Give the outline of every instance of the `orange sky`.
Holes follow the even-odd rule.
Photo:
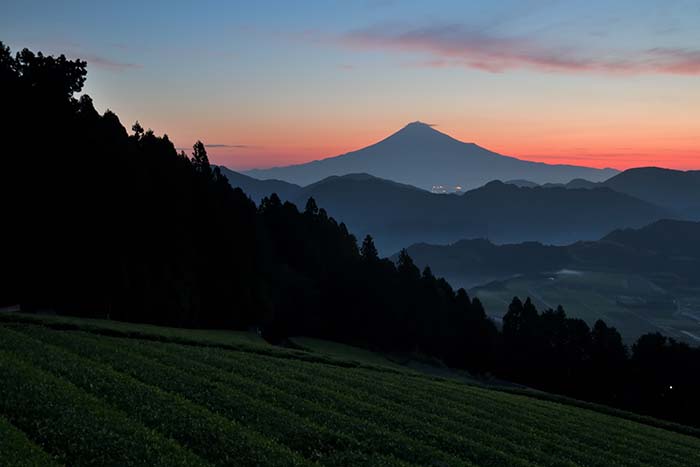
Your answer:
[[[473,142],[499,153],[529,160],[555,164],[569,164],[603,168],[608,167],[620,169],[643,166],[660,166],[685,170],[700,169],[700,146],[692,128],[669,128],[660,123],[641,125],[631,128],[621,125],[583,125],[571,128],[563,126],[538,133],[529,125],[512,122],[488,125],[489,122],[471,123],[468,130],[461,129],[459,124],[439,125],[435,128],[463,141]],[[331,128],[290,128],[286,130],[280,128],[270,129],[270,133],[252,132],[247,135],[254,143],[244,148],[209,148],[210,156],[213,161],[237,169],[295,164],[337,155],[367,146],[398,130],[405,123],[388,124],[378,129],[359,129],[352,131],[341,131]]]
[[[85,89],[100,110],[113,109],[128,129],[135,120],[159,134],[167,133],[177,146],[189,149],[199,139],[210,145],[211,161],[237,169],[293,164],[336,155],[372,144],[415,120],[436,124],[438,129],[462,141],[473,142],[500,153],[532,160],[618,168],[653,165],[683,169],[700,169],[700,7],[697,1],[634,0],[570,2],[522,0],[421,2],[417,1],[315,2],[258,2],[217,2],[216,7],[164,8],[156,3],[140,2],[138,12],[114,2],[19,2],[0,16],[3,39],[13,50],[30,49],[88,59],[88,78]]]
[[[243,144],[246,148],[212,148],[212,160],[236,169],[293,164],[340,154],[371,145],[415,120],[436,124],[436,129],[465,142],[473,142],[499,153],[535,161],[624,169],[651,165],[681,169],[700,169],[700,77],[652,76],[588,77],[534,73],[486,74],[471,71],[468,81],[446,81],[445,86],[435,87],[432,81],[440,70],[409,70],[411,81],[395,85],[390,92],[385,92],[386,83],[373,81],[351,84],[363,90],[355,95],[352,88],[339,95],[336,87],[314,89],[315,102],[304,92],[279,95],[279,101],[249,99],[244,102],[245,113],[208,112],[201,126],[188,126],[186,139],[194,140],[199,135],[212,143]],[[182,127],[179,121],[172,120],[172,128]]]

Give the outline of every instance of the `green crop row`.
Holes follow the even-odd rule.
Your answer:
[[[0,360],[11,368],[0,368],[0,378],[11,377],[33,387],[43,379],[47,388],[55,385],[71,396],[48,405],[77,407],[95,420],[100,411],[110,411],[110,430],[128,429],[148,433],[169,446],[169,452],[191,457],[195,463],[212,462],[220,465],[283,464],[311,464],[361,466],[460,465],[498,465],[533,466],[700,465],[700,439],[571,406],[402,372],[336,365],[331,361],[306,355],[302,358],[278,355],[278,350],[243,352],[220,346],[196,346],[72,331],[58,331],[35,325],[10,325],[11,331],[0,325]],[[70,465],[86,465],[88,447],[77,458],[53,438],[23,422],[14,405],[25,411],[37,394],[23,394],[15,388],[9,402],[0,400],[0,412],[18,429],[59,463],[69,461]],[[74,439],[76,427],[69,428],[64,439]],[[119,459],[116,446],[106,458]],[[24,417],[36,421],[37,413],[31,412]]]
[[[348,415],[360,415],[366,419],[377,418],[378,412],[384,417],[379,421],[386,426],[396,426],[398,417],[404,423],[398,427],[416,439],[430,439],[432,445],[446,451],[464,455],[473,460],[478,460],[480,464],[488,463],[497,464],[516,464],[522,461],[515,455],[530,457],[533,462],[540,456],[539,462],[546,460],[546,453],[531,452],[522,445],[517,445],[509,442],[508,438],[497,438],[493,434],[468,432],[466,437],[459,437],[441,428],[438,423],[433,425],[425,423],[426,415],[422,414],[414,419],[395,414],[412,409],[404,407],[393,407],[391,412],[381,411],[374,407],[346,400],[344,405],[333,405],[333,400],[326,399],[321,401],[326,410],[323,417],[327,418],[329,410],[340,411]],[[140,347],[139,352],[150,350],[149,357],[160,358],[163,363],[180,368],[186,367],[192,372],[205,375],[211,379],[219,379],[229,385],[236,385],[244,392],[258,391],[258,397],[274,400],[287,397],[289,392],[294,392],[283,371],[279,371],[267,373],[263,371],[263,375],[270,377],[268,384],[278,382],[281,386],[279,391],[270,393],[269,387],[265,392],[260,392],[265,386],[249,381],[247,386],[242,383],[239,378],[232,378],[224,372],[203,366],[195,362],[178,360],[172,354],[178,353],[178,349],[186,355],[193,352],[193,349],[176,346],[167,346],[146,344],[130,341],[130,348]],[[318,391],[318,385],[310,384],[298,388],[300,394]],[[258,373],[257,365],[247,365],[242,368],[240,377],[245,377],[245,373]],[[512,453],[508,456],[493,447],[504,449],[510,446]],[[298,410],[302,405],[298,399],[289,403]],[[550,464],[562,465],[561,459],[557,460],[552,459]],[[200,350],[195,353],[199,361],[204,355]],[[362,408],[370,413],[359,412],[358,407]],[[164,353],[157,350],[161,348],[168,350]],[[421,420],[419,425],[415,420]]]
[[[41,316],[11,312],[2,312],[0,316],[0,323],[35,325],[59,331],[83,331],[96,335],[146,340],[155,342],[172,343],[195,347],[209,347],[274,357],[279,358],[332,364],[340,367],[378,369],[390,372],[403,372],[398,369],[378,366],[356,361],[351,361],[298,349],[283,348],[272,346],[260,338],[251,337],[249,333],[230,331],[178,329],[149,325],[62,316]]]
[[[454,431],[468,436],[470,432],[482,430],[495,435],[495,442],[500,442],[510,453],[522,452],[525,457],[539,462],[560,465],[568,460],[587,465],[606,465],[617,456],[608,449],[608,457],[604,462],[600,458],[600,450],[614,447],[603,437],[593,437],[599,444],[582,444],[577,433],[560,429],[568,424],[560,418],[553,418],[551,413],[542,416],[532,413],[526,403],[514,409],[504,410],[502,401],[497,398],[486,402],[473,398],[467,402],[459,403],[439,397],[431,390],[436,384],[412,385],[405,379],[394,387],[383,378],[379,381],[371,375],[350,372],[343,374],[334,371],[310,372],[306,369],[297,371],[294,375],[297,384],[303,387],[311,378],[324,387],[333,386],[338,391],[351,384],[356,394],[375,405],[387,405],[394,408],[403,407],[406,413]],[[629,464],[633,459],[620,456],[618,460]],[[508,418],[508,424],[502,422],[504,418]],[[275,371],[273,367],[263,371]],[[513,448],[514,443],[522,449]],[[522,446],[528,446],[523,453]]]
[[[435,424],[460,432],[460,423],[472,427],[476,426],[498,434],[497,438],[510,454],[519,451],[507,448],[509,439],[532,449],[527,458],[534,454],[540,463],[547,463],[548,459],[559,465],[568,460],[587,465],[633,464],[636,458],[639,464],[674,465],[699,458],[698,440],[623,420],[617,420],[601,414],[564,406],[567,413],[555,413],[562,408],[557,404],[536,401],[530,406],[532,401],[528,398],[475,388],[470,390],[470,398],[462,400],[460,404],[450,400],[436,397],[435,389],[441,383],[399,375],[383,375],[378,379],[376,373],[356,370],[338,369],[322,365],[280,363],[270,359],[256,358],[253,365],[246,356],[239,355],[229,358],[232,354],[211,349],[192,350],[178,349],[182,353],[196,355],[196,359],[229,371],[243,370],[249,375],[253,373],[262,378],[268,378],[268,383],[281,385],[288,391],[294,391],[287,377],[296,372],[297,377],[307,377],[297,382],[300,391],[307,393],[333,386],[344,395],[361,393],[361,398],[378,407],[387,402],[396,408],[425,422],[430,417]],[[159,347],[163,352],[178,352],[177,348]],[[668,438],[668,444],[659,446],[658,437]],[[472,393],[489,396],[489,400],[475,398]],[[398,380],[396,386],[386,385],[387,380]],[[451,384],[457,394],[463,385]],[[606,436],[600,436],[601,426],[606,428]],[[601,460],[600,451],[606,452],[605,460]],[[521,417],[520,425],[512,418]],[[668,445],[675,445],[675,449],[668,451]],[[271,361],[278,364],[266,367]],[[384,403],[376,398],[387,398]],[[580,443],[583,436],[587,443]],[[538,441],[543,445],[537,450]],[[544,412],[541,405],[547,406]],[[586,424],[582,427],[581,418]]]
[[[123,411],[133,419],[177,441],[184,447],[217,465],[277,465],[282,466],[305,464],[290,451],[266,438],[207,410],[181,397],[163,391],[115,371],[111,367],[96,363],[55,346],[49,345],[0,327],[0,347],[10,349],[32,364],[60,376]]]
[[[228,388],[233,388],[242,393],[255,393],[257,398],[273,404],[282,404],[301,417],[335,431],[345,431],[362,443],[364,449],[376,449],[420,463],[430,463],[438,461],[446,462],[450,465],[465,464],[465,459],[448,455],[452,451],[464,451],[466,446],[475,444],[469,440],[458,440],[451,449],[444,450],[423,441],[428,435],[422,427],[416,427],[411,431],[396,430],[392,424],[381,424],[369,417],[359,416],[353,406],[341,412],[326,404],[304,399],[284,389],[280,390],[272,389],[265,384],[251,380],[244,375],[227,374],[206,365],[170,354],[154,351],[148,353],[148,357],[157,359],[169,367],[178,367],[216,381]],[[140,347],[138,352],[146,352],[151,349]],[[282,378],[282,374],[271,375],[272,378]],[[392,427],[393,433],[382,427]],[[440,441],[446,446],[449,439]],[[315,389],[308,388],[312,393]]]
[[[333,384],[350,385],[356,389],[365,388],[366,397],[374,396],[387,398],[391,401],[404,400],[403,406],[411,406],[410,399],[431,412],[442,413],[448,419],[459,415],[468,409],[475,412],[482,425],[491,418],[498,420],[508,419],[508,425],[515,425],[520,420],[532,443],[534,437],[540,429],[542,439],[555,440],[559,434],[565,436],[566,446],[570,454],[588,450],[589,454],[585,464],[589,466],[602,451],[626,464],[632,463],[636,459],[641,463],[650,463],[654,465],[674,465],[698,458],[699,452],[697,439],[588,411],[549,402],[461,385],[457,383],[429,381],[405,375],[382,375],[381,379],[370,373],[352,370],[338,371],[330,366],[318,366],[313,370],[296,370],[304,385],[311,378],[319,385]],[[273,372],[279,363],[270,358],[265,361],[275,364],[263,369],[266,373]],[[446,387],[457,396],[458,400],[451,399],[442,391]],[[300,364],[290,368],[303,368],[309,365]],[[667,443],[658,443],[659,438],[667,439]],[[255,367],[262,369],[260,359]],[[578,450],[576,444],[585,441]],[[287,375],[292,371],[286,364]],[[669,444],[676,448],[669,452]],[[605,431],[607,436],[600,436],[601,431]]]
[[[270,358],[257,358],[255,368],[262,369],[268,373],[284,369],[287,375],[295,373],[302,382],[314,381],[316,386],[331,384],[349,385],[356,389],[363,387],[374,396],[387,397],[393,401],[404,395],[423,394],[424,398],[420,405],[425,405],[427,401],[434,401],[432,410],[444,410],[442,401],[455,401],[460,407],[479,410],[482,406],[497,405],[509,410],[504,415],[510,417],[523,415],[525,420],[534,417],[539,417],[538,423],[554,423],[562,427],[557,421],[572,416],[587,430],[575,436],[586,434],[598,439],[605,439],[595,435],[602,428],[628,442],[631,450],[642,448],[648,450],[655,449],[660,453],[660,457],[668,457],[668,451],[652,441],[662,438],[686,454],[697,454],[698,440],[693,437],[683,436],[637,423],[566,405],[469,386],[449,381],[435,381],[409,375],[383,374],[378,377],[377,373],[350,369],[339,370],[329,365],[312,365],[302,362],[292,365]],[[250,361],[248,356],[236,355],[235,361],[240,365],[246,366]],[[210,354],[212,350],[198,351],[197,358]]]
[[[464,406],[454,411],[447,411],[441,400],[429,397],[414,397],[404,390],[393,392],[383,385],[382,381],[375,378],[366,385],[361,379],[355,378],[346,382],[329,378],[325,367],[315,368],[313,372],[306,368],[288,366],[284,369],[266,367],[266,362],[259,362],[253,367],[239,357],[231,358],[213,351],[196,352],[196,359],[228,372],[238,372],[259,378],[269,385],[306,397],[321,397],[324,405],[341,411],[348,410],[368,416],[376,416],[376,408],[383,408],[384,417],[390,417],[396,423],[396,413],[400,413],[403,419],[420,420],[422,425],[441,436],[441,442],[454,442],[464,444],[464,440],[476,441],[483,447],[502,450],[513,456],[542,465],[566,465],[569,457],[587,465],[609,465],[609,463],[598,462],[599,457],[595,452],[583,457],[579,451],[570,449],[557,443],[563,440],[554,435],[554,439],[544,436],[539,439],[534,435],[537,428],[526,424],[519,426],[512,423],[504,424],[501,418],[493,419],[490,407]],[[576,465],[573,459],[568,465]],[[166,352],[177,352],[174,348]],[[276,375],[273,379],[268,375]]]
[[[60,465],[56,461],[39,447],[28,439],[24,433],[13,426],[4,418],[0,416],[0,464],[4,467],[33,467],[56,466]]]
[[[150,325],[61,316],[31,315],[25,313],[3,312],[0,316],[0,323],[29,323],[59,330],[79,330],[101,335],[135,338],[159,342],[168,342],[200,347],[212,347],[249,353],[282,359],[326,364],[338,367],[376,370],[388,374],[413,375],[422,379],[445,380],[438,377],[431,377],[397,366],[377,365],[371,362],[350,361],[345,357],[336,357],[314,351],[303,351],[271,346],[255,335],[243,332],[215,330],[198,330],[171,328]],[[608,415],[613,424],[622,419],[660,428],[667,432],[674,432],[700,438],[700,430],[690,427],[601,405],[523,388],[489,387],[498,391],[525,396],[529,399],[540,399],[547,402],[558,402],[570,407],[582,408]],[[338,344],[324,342],[322,347],[328,345],[334,349]]]
[[[607,437],[597,436],[599,432],[604,432],[615,441],[615,445],[626,448],[631,452],[657,452],[660,458],[669,458],[668,445],[672,445],[684,454],[697,453],[698,442],[696,438],[685,436],[622,419],[612,417],[595,412],[527,397],[463,386],[449,382],[442,382],[431,385],[429,389],[414,381],[389,377],[383,380],[385,384],[392,385],[397,390],[428,394],[445,401],[448,406],[450,402],[460,405],[472,404],[481,405],[497,404],[503,409],[502,414],[515,419],[522,417],[535,420],[544,426],[553,429],[568,421],[576,422],[569,425],[575,437],[585,440],[587,444],[596,445],[595,440],[602,441]],[[667,440],[666,444],[657,443],[659,439]],[[521,410],[525,406],[527,411]]]
[[[343,433],[343,429],[329,430],[310,422],[285,409],[283,404],[272,405],[251,396],[256,392],[246,393],[211,381],[198,375],[186,368],[163,365],[116,345],[105,338],[99,338],[79,333],[55,333],[39,329],[24,331],[47,342],[67,348],[91,359],[112,365],[116,369],[142,381],[180,395],[226,417],[240,422],[251,428],[269,436],[312,459],[331,465],[338,465],[342,461],[350,465],[359,465],[373,450],[361,445],[358,441]],[[404,465],[399,461],[395,461],[389,453],[381,452],[365,465]],[[316,411],[321,415],[324,409],[317,406]]]
[[[202,460],[176,443],[129,419],[121,412],[115,410],[61,378],[40,370],[8,352],[0,351],[0,412],[16,427],[24,432],[33,441],[42,446],[60,462],[69,465],[94,466],[116,465],[127,466],[186,466],[207,465]]]
[[[528,449],[510,443],[511,452],[507,453],[503,451],[510,444],[507,438],[497,438],[484,431],[473,430],[462,436],[444,429],[444,419],[436,423],[429,423],[432,414],[413,413],[410,406],[393,405],[389,408],[381,401],[377,404],[367,402],[371,394],[358,397],[355,388],[347,386],[331,388],[328,382],[320,380],[313,384],[301,384],[288,377],[289,369],[283,368],[270,372],[258,366],[236,364],[237,357],[227,361],[215,358],[215,350],[197,351],[193,356],[191,349],[181,349],[183,353],[174,348],[161,349],[143,344],[141,351],[151,350],[150,356],[169,364],[192,367],[199,373],[207,374],[209,378],[217,378],[225,384],[242,384],[248,375],[247,384],[240,390],[251,390],[255,387],[259,388],[260,397],[277,398],[290,394],[300,399],[309,399],[331,411],[347,416],[372,421],[379,426],[389,426],[435,448],[481,465],[527,465]],[[295,401],[294,406],[299,407],[300,403]],[[202,362],[212,365],[207,367]]]
[[[677,465],[693,458],[698,459],[700,445],[697,439],[621,419],[615,418],[595,412],[579,409],[564,405],[536,400],[526,397],[481,390],[473,391],[469,388],[465,391],[448,384],[443,387],[449,388],[446,394],[442,394],[440,390],[442,385],[436,385],[427,390],[419,385],[409,385],[396,383],[396,390],[401,387],[403,391],[413,392],[417,395],[428,393],[439,397],[446,407],[473,404],[493,407],[496,416],[509,418],[514,421],[521,420],[525,423],[535,424],[544,430],[546,437],[557,431],[563,431],[570,440],[577,440],[594,452],[605,450],[611,455],[616,455],[628,463],[635,460],[654,465]],[[662,438],[665,442],[659,443]]]

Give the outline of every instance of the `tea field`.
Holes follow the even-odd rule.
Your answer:
[[[5,314],[0,321],[0,465],[143,466],[253,465],[438,466],[661,466],[700,465],[700,440],[693,430],[640,417],[616,416],[572,404],[474,386],[378,365],[348,362],[320,354],[276,348],[246,336],[205,335],[196,330],[189,339],[185,331],[171,332],[120,324],[120,329],[109,329],[109,325],[33,321]]]

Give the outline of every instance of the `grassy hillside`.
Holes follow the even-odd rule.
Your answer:
[[[138,324],[111,320],[95,319],[57,315],[28,314],[19,312],[0,312],[0,322],[20,322],[30,324],[41,324],[57,329],[71,329],[88,331],[106,335],[152,339],[184,343],[195,343],[246,348],[257,347],[272,348],[261,336],[252,332],[205,329],[207,330],[177,328],[144,324]]]
[[[565,404],[472,386],[377,366],[355,365],[311,353],[281,349],[244,342],[247,337],[232,337],[226,342],[214,343],[197,331],[185,342],[186,330],[174,340],[171,331],[143,333],[143,327],[122,324],[119,333],[93,322],[81,330],[81,324],[48,322],[43,325],[19,321],[16,315],[3,314],[0,332],[0,465],[293,465],[656,465],[697,465],[700,461],[700,438]]]
[[[404,369],[403,367],[385,356],[375,352],[358,347],[320,339],[305,337],[294,337],[290,339],[293,344],[302,349],[311,352],[325,355],[352,362],[364,363],[364,364],[397,369]]]

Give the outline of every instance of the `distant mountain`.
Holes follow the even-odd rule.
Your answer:
[[[247,171],[248,175],[262,179],[278,179],[302,185],[306,185],[330,176],[357,173],[367,173],[374,176],[393,180],[429,190],[434,186],[476,188],[492,180],[526,179],[535,183],[558,182],[563,183],[575,178],[583,178],[594,181],[603,181],[618,172],[611,169],[598,169],[568,165],[555,165],[526,161],[498,154],[472,143],[461,142],[422,122],[413,122],[380,142],[362,149],[334,157],[297,165],[267,169],[258,169]]]
[[[657,274],[671,271],[681,283],[678,276],[700,283],[700,277],[696,273],[700,268],[700,222],[662,219],[638,229],[623,229],[615,230],[596,241],[583,241],[561,246],[544,245],[538,242],[497,245],[485,239],[461,240],[449,245],[433,245],[425,243],[418,243],[406,248],[416,263],[422,267],[429,264],[436,274],[453,279],[455,285],[468,286],[522,274],[550,272],[566,268],[616,272]]]
[[[602,182],[592,182],[585,179],[578,178],[570,181],[566,183],[546,183],[541,185],[542,187],[547,188],[554,188],[561,187],[569,189],[590,189],[600,187],[602,184]]]
[[[566,188],[571,189],[587,189],[596,188],[597,183],[584,179],[577,178],[572,180],[566,184]]]
[[[616,230],[596,241],[577,242],[566,246],[549,246],[534,242],[500,245],[481,239],[460,241],[444,246],[421,243],[410,246],[407,251],[419,267],[430,266],[434,274],[445,277],[453,287],[464,287],[481,299],[489,313],[496,318],[502,317],[512,296],[529,297],[541,308],[555,307],[562,303],[568,314],[585,320],[591,325],[599,318],[618,328],[628,342],[645,332],[661,332],[696,345],[700,342],[700,245],[700,222],[661,220],[641,228]]]
[[[558,183],[548,182],[543,184],[539,184],[528,180],[520,179],[509,180],[504,182],[504,183],[520,187],[531,188],[537,187],[550,188],[584,189],[588,189],[600,187],[602,186],[602,182],[592,182],[585,179],[577,178],[565,183]]]
[[[582,239],[595,239],[616,228],[627,227],[638,227],[667,216],[668,212],[651,204],[606,188],[592,190],[555,188],[521,188],[496,181],[462,195],[448,194],[435,194],[409,186],[363,174],[353,174],[345,176],[334,176],[311,185],[298,192],[294,200],[299,207],[311,196],[334,217],[343,222],[359,237],[368,233],[374,236],[378,247],[386,254],[417,242],[448,243],[467,238],[487,238],[497,243],[537,240],[548,243],[562,244]]]
[[[512,179],[514,180],[509,180],[504,182],[504,183],[517,186],[523,188],[532,188],[540,186],[540,184],[528,180],[520,179]]]
[[[459,240],[451,245],[437,245],[425,243],[417,243],[407,248],[409,254],[420,268],[430,266],[433,271],[440,271],[440,275],[444,277],[455,286],[469,288],[496,280],[500,280],[522,274],[561,270],[573,261],[566,246],[546,245],[536,242],[497,245],[486,239]],[[398,258],[398,253],[393,258]]]
[[[234,171],[220,165],[220,170],[228,179],[231,186],[235,188],[239,187],[252,199],[258,204],[263,197],[275,193],[283,200],[289,200],[295,198],[296,194],[302,190],[300,186],[279,180],[260,180]]]
[[[319,206],[327,210],[329,214],[346,224],[351,231],[360,237],[370,233],[374,238],[378,248],[385,254],[408,244],[425,239],[438,242],[445,242],[459,238],[465,234],[477,232],[483,235],[487,232],[468,216],[454,216],[459,210],[460,196],[452,194],[436,194],[411,186],[382,179],[366,174],[351,174],[342,176],[333,176],[308,186],[299,192],[294,200],[298,206],[303,207],[309,197],[313,197]]]
[[[639,229],[623,229],[614,231],[602,238],[600,242],[605,242],[623,246],[645,256],[664,257],[682,262],[688,259],[700,259],[700,222],[666,220],[662,220]],[[696,278],[700,281],[700,275]]]
[[[700,220],[700,171],[683,171],[652,167],[628,169],[627,170],[605,181],[603,185],[612,189],[638,198],[660,206],[669,208],[694,220]]]
[[[677,215],[692,220],[700,220],[700,171],[683,171],[653,167],[643,167],[626,170],[602,182],[594,182],[584,179],[574,179],[566,183],[556,183],[550,182],[539,185],[531,181],[520,179],[511,180],[506,183],[522,187],[529,187],[540,186],[544,188],[589,189],[604,187],[623,193],[671,210]]]
[[[462,197],[460,209],[462,214],[481,221],[488,226],[487,238],[499,243],[532,240],[561,244],[583,239],[594,239],[618,226],[638,227],[666,216],[668,212],[651,204],[606,188],[597,189],[533,188],[521,188],[495,181],[478,189],[465,193]]]

